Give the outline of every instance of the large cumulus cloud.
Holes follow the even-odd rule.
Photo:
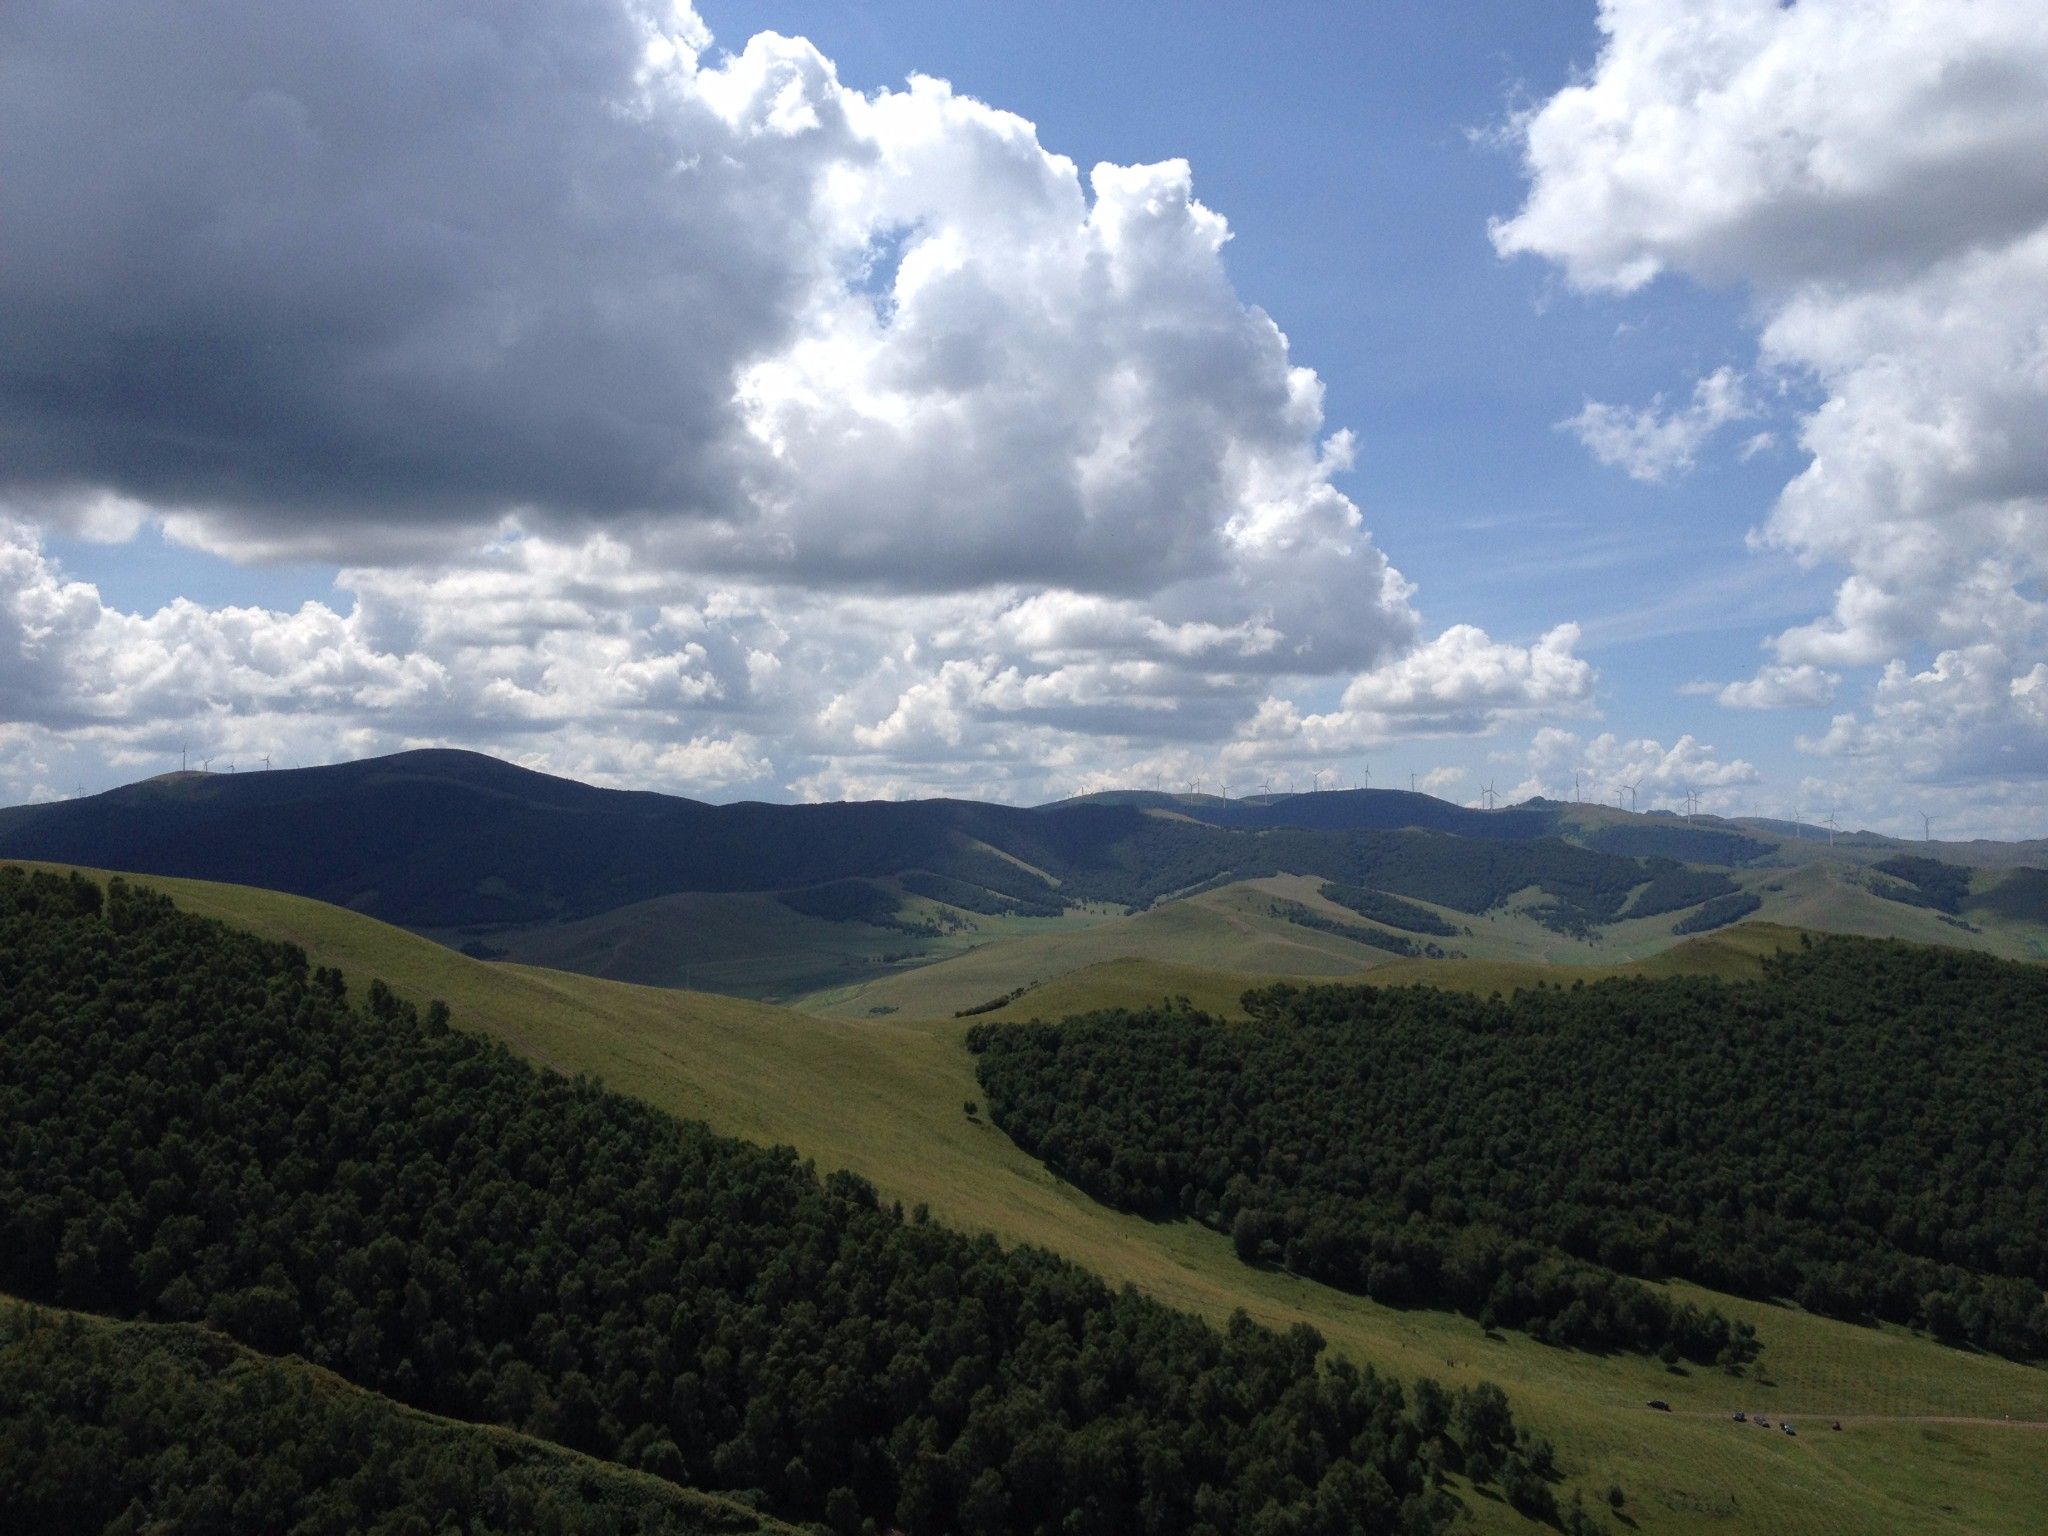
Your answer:
[[[1058,785],[1238,739],[1297,750],[1272,728],[1303,689],[1364,689],[1361,734],[1412,721],[1468,733],[1587,701],[1593,681],[1565,629],[1522,648],[1462,627],[1429,641],[1411,592],[1338,484],[1352,450],[1273,319],[1235,293],[1223,261],[1227,224],[1196,199],[1185,163],[1081,169],[1041,145],[1032,124],[924,78],[871,94],[847,88],[811,44],[765,33],[724,54],[688,8],[635,0],[453,0],[440,4],[26,0],[0,9],[0,506],[7,719],[144,758],[199,721],[220,740],[301,742],[308,756],[423,739],[472,741],[576,771],[772,794],[944,787],[997,766],[1021,785]],[[46,530],[117,539],[152,521],[178,541],[242,560],[301,555],[342,565],[341,594],[290,614],[182,605],[124,614],[47,558]]]
[[[1554,95],[1517,123],[1531,185],[1525,206],[1493,229],[1501,253],[1545,256],[1585,290],[1634,293],[1666,273],[1745,288],[1755,301],[1761,368],[1819,389],[1799,436],[1808,459],[1757,532],[1757,545],[1841,572],[1833,608],[1772,638],[1773,663],[1722,694],[1734,706],[1824,703],[1823,669],[1881,668],[1866,718],[1849,714],[1805,745],[1825,755],[1885,750],[1895,770],[1931,778],[1997,777],[2036,804],[2048,743],[2031,686],[2048,643],[2048,279],[2048,9],[2031,0],[1882,3],[1860,0],[1602,0],[1603,50],[1589,76]]]

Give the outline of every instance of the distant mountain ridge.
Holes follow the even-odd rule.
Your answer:
[[[0,854],[263,886],[316,897],[410,926],[450,927],[580,917],[673,892],[780,891],[848,879],[882,879],[920,870],[1024,900],[1095,900],[1135,906],[1223,879],[1299,869],[1364,884],[1391,877],[1406,892],[1459,905],[1534,883],[1578,904],[1594,886],[1622,890],[1647,878],[1634,858],[1606,855],[1547,836],[1548,809],[1482,813],[1399,792],[1315,796],[1274,803],[1225,802],[1199,819],[1144,800],[1085,799],[1035,809],[952,800],[784,805],[750,802],[719,806],[665,794],[597,788],[464,751],[426,750],[328,767],[233,775],[172,774],[80,800],[0,811]],[[1463,833],[1478,817],[1492,836]]]
[[[1541,799],[1487,812],[1400,790],[1361,790],[1235,800],[1129,791],[1028,808],[957,800],[715,805],[667,794],[600,788],[467,752],[435,748],[325,767],[240,774],[170,774],[75,801],[0,810],[0,855],[263,887],[316,898],[443,936],[579,920],[674,895],[817,892],[791,905],[824,920],[859,924],[921,898],[966,912],[1044,914],[1084,902],[1135,909],[1230,882],[1298,874],[1478,915],[1514,901],[1548,928],[1582,936],[1647,909],[1631,895],[1654,888],[1693,900],[1727,885],[1673,880],[1682,864],[1739,872],[1767,868],[1795,850],[1738,822],[1635,814]],[[2019,881],[2006,898],[2027,908],[2041,904],[2036,882]],[[1921,847],[1880,839],[1858,858]],[[1880,896],[1910,888],[1874,875]]]

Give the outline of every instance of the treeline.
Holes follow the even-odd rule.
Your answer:
[[[1065,910],[1057,900],[1002,895],[968,881],[929,871],[915,870],[899,876],[900,883],[912,893],[974,913],[997,916],[1008,915],[1057,917]]]
[[[1760,909],[1763,900],[1755,892],[1738,891],[1726,895],[1718,896],[1701,904],[1698,909],[1678,919],[1672,926],[1672,934],[1682,936],[1706,932],[1735,923]]]
[[[1297,901],[1282,899],[1268,903],[1268,914],[1288,922],[1406,957],[1412,957],[1427,954],[1432,957],[1442,957],[1445,952],[1433,942],[1424,947],[1405,935],[1345,922],[1327,916]]]
[[[1319,889],[1323,898],[1377,922],[1413,933],[1442,937],[1456,935],[1458,928],[1428,909],[1377,890],[1356,886],[1325,882]]]
[[[1586,845],[1602,852],[1644,858],[1662,858],[1690,863],[1737,867],[1773,853],[1773,844],[1743,834],[1681,822],[1661,822],[1644,818],[1602,825],[1583,834]]]
[[[1275,1335],[1241,1318],[1220,1330],[1102,1282],[1049,1254],[961,1236],[878,1200],[870,1185],[670,1119],[587,1081],[550,1076],[371,985],[364,1006],[351,1009],[338,972],[309,967],[303,953],[189,917],[148,891],[1,870],[0,888],[0,1290],[126,1316],[202,1320],[265,1352],[293,1352],[396,1399],[461,1418],[504,1424],[689,1485],[754,1491],[766,1509],[840,1533],[1156,1533],[1433,1532],[1457,1515],[1438,1473],[1464,1466],[1538,1514],[1551,1508],[1548,1448],[1516,1428],[1497,1392],[1434,1422],[1426,1395],[1328,1357],[1311,1329]]]
[[[968,1036],[994,1121],[1027,1151],[1097,1199],[1159,1220],[1187,1216],[1227,1233],[1245,1262],[1275,1265],[1393,1306],[1442,1306],[1558,1344],[1597,1350],[1621,1349],[1738,1367],[1758,1352],[1752,1330],[1538,1240],[1454,1194],[1415,1151],[1388,1147],[1394,1127],[1358,1128],[1354,1117],[1373,1112],[1350,1095],[1320,1091],[1315,1084],[1368,1071],[1365,1051],[1332,1049],[1333,1041],[1269,1023],[1228,1027],[1182,1005],[1135,1014],[1107,1012],[1048,1025],[978,1025]],[[1400,1132],[1426,1139],[1422,1116],[1411,1116]],[[1246,1005],[1270,1008],[1271,997],[1250,992]]]
[[[800,914],[831,921],[858,922],[880,927],[903,928],[907,926],[896,916],[901,901],[893,892],[871,881],[848,878],[778,893],[776,899],[779,903]]]
[[[275,1533],[279,1536],[410,1536],[445,1529],[483,1536],[547,1531],[555,1536],[739,1536],[796,1531],[739,1506],[587,1460],[553,1447],[455,1423],[429,1421],[373,1394],[342,1387],[302,1364],[259,1357],[208,1331],[184,1325],[110,1324],[0,1301],[0,1513],[10,1530],[53,1536],[154,1532]]]
[[[1450,1305],[1571,1343],[1643,1345],[1740,1360],[1753,1348],[1744,1328],[1670,1303],[1625,1277],[1682,1276],[1746,1296],[1791,1298],[1825,1315],[1905,1323],[2019,1358],[2048,1355],[2048,1029],[2048,970],[1884,941],[1829,939],[1771,959],[1759,981],[1620,980],[1482,999],[1420,988],[1276,987],[1246,995],[1253,1023],[1227,1027],[1185,1009],[1091,1015],[1060,1026],[984,1026],[971,1035],[992,1117],[1024,1146],[1101,1199],[1153,1215],[1186,1214],[1233,1233],[1245,1252],[1389,1301]]]
[[[1877,888],[1879,894],[1904,904],[1925,906],[1948,914],[1958,914],[1970,893],[1970,871],[1929,858],[1909,855],[1884,860],[1872,866],[1876,871],[1902,883],[1904,887],[1885,885]]]
[[[1692,869],[1654,860],[1650,880],[1633,898],[1622,915],[1631,919],[1664,914],[1734,893],[1737,889],[1733,881],[1720,871]]]

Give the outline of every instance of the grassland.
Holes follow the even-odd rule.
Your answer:
[[[1053,919],[967,914],[905,893],[901,918],[910,930],[803,915],[767,893],[679,893],[636,902],[584,919],[472,933],[429,930],[428,935],[460,948],[467,942],[482,943],[497,957],[639,984],[711,991],[769,1001],[787,1001],[820,991],[857,989],[875,980],[923,968],[981,947],[1084,930],[1107,914],[1083,909]]]
[[[807,1011],[849,1017],[943,1017],[1021,991],[1023,996],[996,1017],[1047,1015],[1183,992],[1217,1011],[1226,1011],[1246,979],[1310,981],[1364,978],[1495,989],[1557,978],[1558,967],[1589,980],[1627,966],[1650,974],[1701,969],[1710,953],[1672,935],[1675,913],[1613,923],[1582,939],[1544,926],[1531,910],[1536,892],[1480,916],[1433,907],[1460,932],[1439,941],[1456,960],[1403,959],[1382,949],[1289,921],[1275,910],[1293,901],[1338,922],[1371,928],[1359,915],[1322,899],[1319,878],[1285,875],[1229,885],[1144,911],[1014,934],[990,930],[945,958],[821,987],[793,1001]],[[1811,864],[1742,872],[1737,881],[1763,900],[1750,929],[1841,932],[1979,949],[2011,959],[2048,959],[2048,930],[1973,913],[1966,928],[1927,908],[1907,906],[1874,894],[1860,865]]]
[[[1759,1370],[1743,1380],[1710,1371],[1676,1374],[1652,1360],[1561,1352],[1516,1335],[1490,1337],[1448,1313],[1393,1310],[1292,1277],[1242,1266],[1223,1237],[1191,1224],[1157,1225],[1103,1209],[1054,1178],[963,1105],[979,1096],[958,1020],[823,1018],[724,997],[642,988],[521,966],[475,962],[410,934],[319,903],[245,888],[151,879],[189,908],[295,943],[358,978],[378,974],[408,996],[448,1000],[458,1019],[559,1070],[594,1073],[616,1088],[734,1135],[796,1147],[823,1167],[851,1167],[906,1204],[923,1202],[948,1223],[1050,1248],[1171,1303],[1220,1320],[1238,1307],[1270,1325],[1309,1322],[1347,1356],[1403,1376],[1498,1380],[1533,1427],[1552,1438],[1587,1500],[1620,1483],[1634,1528],[1655,1533],[1775,1532],[1793,1536],[1867,1536],[1895,1532],[2037,1533],[2048,1487],[2048,1370],[1946,1348],[1895,1328],[1860,1328],[1758,1303],[1676,1288],[1754,1322],[1767,1345]],[[1737,930],[1684,945],[1654,963],[1736,973],[1785,935]],[[1105,957],[1093,974],[1216,993],[1245,979],[1175,963]],[[1792,1417],[1804,1431],[1797,1440],[1729,1420],[1736,1408]],[[1528,1529],[1492,1499],[1473,1498],[1479,1530]],[[1460,985],[1497,986],[1505,975],[1465,967]],[[1421,978],[1408,962],[1381,977]],[[1644,1408],[1651,1397],[1671,1402],[1669,1415]],[[1048,982],[1036,1012],[1058,997]]]

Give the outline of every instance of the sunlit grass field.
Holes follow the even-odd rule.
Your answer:
[[[1951,1349],[1895,1328],[1860,1328],[1782,1308],[1677,1288],[1755,1323],[1766,1348],[1746,1378],[1703,1369],[1682,1374],[1637,1356],[1601,1357],[1546,1347],[1515,1333],[1491,1337],[1455,1314],[1393,1310],[1304,1280],[1243,1266],[1222,1236],[1188,1223],[1155,1224],[1106,1210],[1059,1181],[964,1106],[979,1097],[960,1019],[821,1017],[725,997],[643,988],[542,969],[474,961],[406,932],[316,902],[245,888],[151,878],[189,909],[298,944],[359,980],[377,974],[407,996],[447,1000],[457,1020],[554,1069],[595,1074],[612,1087],[749,1140],[793,1145],[823,1168],[850,1167],[905,1204],[923,1203],[947,1223],[1057,1250],[1107,1278],[1218,1320],[1239,1308],[1274,1326],[1306,1321],[1351,1358],[1400,1375],[1500,1382],[1526,1421],[1556,1442],[1573,1488],[1592,1504],[1617,1482],[1628,1496],[1623,1512],[1640,1531],[1830,1533],[2041,1532],[2048,1523],[2048,1370]],[[1221,1007],[1253,977],[1173,962],[1108,958],[1005,1009],[1023,1015],[1179,993]],[[1793,934],[1761,927],[1712,934],[1639,967],[1740,975]],[[1376,971],[1373,980],[1428,980],[1489,990],[1518,984],[1536,968],[1408,961]],[[1483,1494],[1469,1499],[1482,1531],[1529,1528]],[[1736,1408],[1793,1418],[1799,1438],[1729,1420]],[[1650,1397],[1670,1401],[1670,1414],[1646,1409]]]

